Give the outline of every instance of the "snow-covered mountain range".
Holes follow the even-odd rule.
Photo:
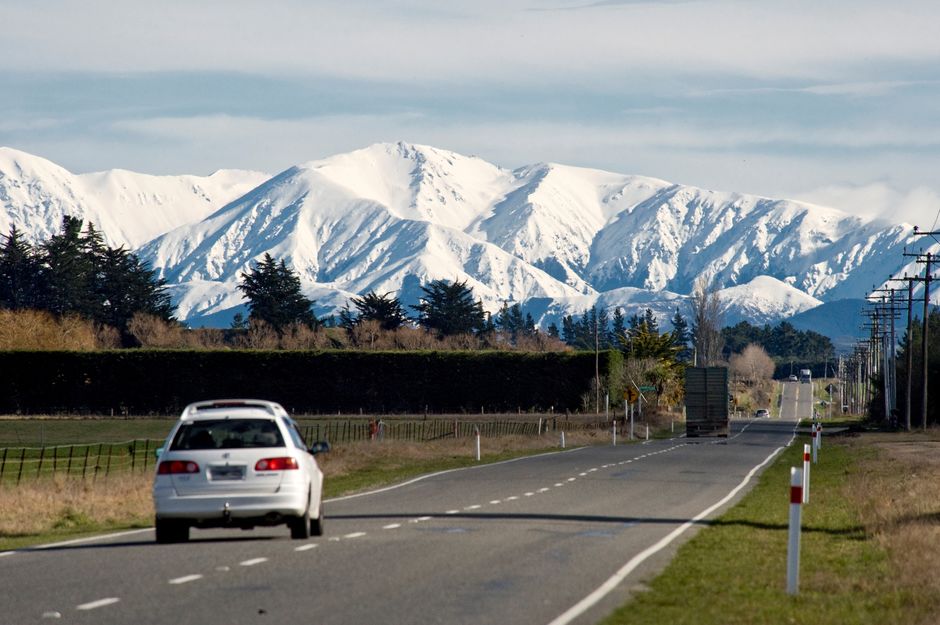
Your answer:
[[[794,201],[704,190],[650,178],[554,164],[537,164],[510,171],[479,159],[427,146],[386,143],[292,167],[272,177],[258,172],[223,170],[209,176],[151,176],[121,170],[75,175],[45,159],[0,147],[0,233],[14,224],[35,242],[49,237],[67,213],[94,222],[109,242],[132,248],[167,280],[179,317],[195,325],[226,325],[244,303],[236,287],[241,273],[266,252],[285,260],[300,276],[305,293],[316,301],[319,314],[340,309],[351,296],[371,291],[396,293],[406,305],[417,302],[421,286],[435,279],[466,281],[491,312],[506,303],[519,303],[543,324],[594,306],[623,307],[628,315],[648,307],[665,319],[682,309],[696,280],[702,277],[723,289],[727,321],[773,322],[837,299],[863,297],[873,284],[904,270],[901,248],[912,243],[910,225],[864,220],[830,208]]]

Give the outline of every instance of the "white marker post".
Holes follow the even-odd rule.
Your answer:
[[[617,425],[616,421],[613,422],[612,431],[612,443],[615,447],[617,443]]]
[[[480,462],[481,456],[481,447],[480,432],[478,427],[475,427],[475,450],[476,460]]]
[[[817,463],[818,449],[818,435],[816,426],[814,425],[812,433],[812,463],[815,464]]]
[[[791,466],[790,505],[787,559],[787,595],[794,595],[798,594],[801,524],[801,504],[803,500],[803,489],[802,485],[803,479],[802,471]]]
[[[645,438],[648,442],[649,438],[649,425],[647,424],[645,424]]]
[[[565,432],[563,431],[562,430],[560,437],[560,441],[561,447],[562,449],[566,448]]]
[[[802,503],[809,503],[810,479],[810,444],[804,444],[803,458],[802,485]]]
[[[823,427],[820,422],[817,426],[817,434],[816,441],[817,449],[821,449]]]

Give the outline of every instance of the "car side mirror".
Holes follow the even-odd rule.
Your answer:
[[[330,451],[330,444],[326,441],[318,441],[313,443],[309,450],[312,455],[317,455],[317,454]]]
[[[155,449],[155,456],[158,460],[162,454],[164,450],[163,446],[159,448]]]

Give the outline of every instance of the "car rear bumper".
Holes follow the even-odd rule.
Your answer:
[[[259,521],[255,524],[275,524],[283,521],[288,517],[295,517],[305,514],[307,506],[307,493],[300,491],[283,493],[263,494],[192,495],[178,496],[173,488],[153,489],[155,511],[157,518],[184,519],[200,524],[218,524],[222,525],[237,521]]]

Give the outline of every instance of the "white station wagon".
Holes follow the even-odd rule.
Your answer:
[[[158,543],[184,542],[189,539],[190,528],[232,527],[250,529],[256,526],[289,525],[292,538],[303,539],[323,533],[323,515],[321,505],[323,476],[314,456],[329,449],[328,443],[318,442],[308,449],[296,424],[280,404],[264,400],[235,399],[197,402],[187,406],[158,453],[157,469],[153,485],[156,537]]]

